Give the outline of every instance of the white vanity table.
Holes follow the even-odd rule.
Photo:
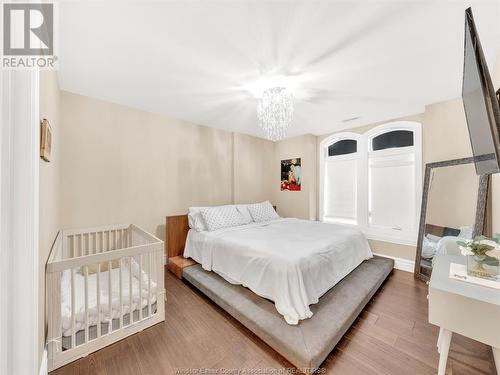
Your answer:
[[[465,264],[466,258],[460,255],[438,255],[435,260],[429,287],[429,322],[440,327],[440,331],[437,346],[440,354],[438,375],[444,375],[450,344],[454,332],[486,344],[492,346],[497,371],[500,375],[500,290],[467,283],[449,278],[450,263],[458,263]]]

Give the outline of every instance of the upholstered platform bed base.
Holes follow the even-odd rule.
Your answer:
[[[375,257],[365,261],[323,296],[320,298],[320,302],[310,307],[314,314],[312,318],[301,321],[298,325],[293,326],[286,323],[282,316],[278,314],[272,302],[258,296],[247,288],[230,284],[215,273],[206,271],[199,265],[184,268],[183,277],[279,353],[300,370],[304,372],[319,368],[321,364],[339,341],[393,269],[394,261],[387,258]]]

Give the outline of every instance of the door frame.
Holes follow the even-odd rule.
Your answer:
[[[45,306],[39,306],[39,274],[40,270],[39,249],[39,155],[40,136],[39,115],[39,70],[0,70],[0,77],[0,202],[0,374],[38,374],[40,369],[39,350],[40,341],[39,332],[39,311]]]

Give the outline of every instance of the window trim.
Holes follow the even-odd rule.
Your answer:
[[[363,133],[345,132],[334,134],[326,138],[320,143],[319,152],[319,182],[320,186],[319,193],[319,220],[326,222],[337,222],[324,217],[324,176],[327,159],[328,146],[337,141],[345,139],[355,139],[358,143],[357,159],[361,161],[358,165],[357,224],[346,224],[361,229],[368,239],[410,246],[416,246],[418,234],[418,227],[421,205],[422,183],[422,134],[421,123],[412,121],[392,121],[377,126]],[[415,191],[415,230],[397,234],[389,229],[369,226],[369,214],[368,210],[369,204],[368,178],[370,157],[395,155],[399,155],[402,150],[415,155],[415,180],[417,184]],[[414,145],[405,147],[384,149],[375,151],[372,150],[372,139],[377,136],[395,130],[408,130],[414,133]]]

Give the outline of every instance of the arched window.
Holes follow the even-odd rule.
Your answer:
[[[334,135],[320,143],[320,220],[324,221],[354,224],[364,231],[368,238],[406,244],[416,244],[422,178],[421,139],[421,125],[415,122],[399,121],[380,125],[363,134],[345,133]]]
[[[341,133],[324,141],[322,146],[323,152],[322,164],[323,178],[322,201],[322,218],[328,220],[352,224],[357,224],[357,195],[358,173],[359,156],[358,151],[358,141],[359,135],[352,133]]]
[[[377,127],[366,133],[368,144],[368,226],[371,232],[390,238],[416,239],[420,202],[422,177],[421,172],[422,164],[421,157],[420,124],[412,122],[391,122]]]

